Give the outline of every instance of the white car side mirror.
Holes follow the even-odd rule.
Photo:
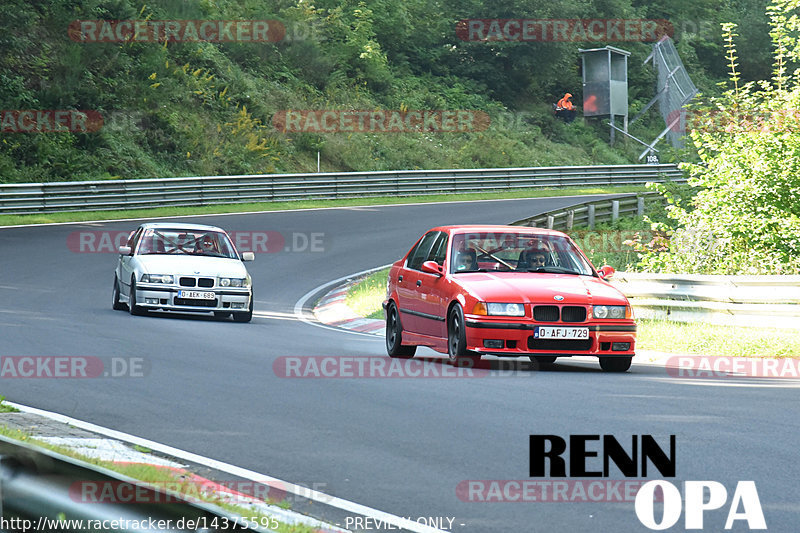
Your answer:
[[[118,253],[121,255],[131,255],[132,249],[128,246],[120,246],[118,249]]]
[[[242,255],[242,261],[254,261],[255,257],[255,256],[254,252],[243,252]]]

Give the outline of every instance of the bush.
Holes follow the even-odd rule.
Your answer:
[[[796,16],[789,17],[800,5],[800,0],[774,0],[768,10],[771,20],[775,62],[772,80],[740,85],[734,43],[734,24],[723,24],[732,88],[719,97],[711,99],[697,111],[698,116],[712,117],[690,133],[700,158],[700,163],[686,163],[681,166],[690,173],[689,184],[698,192],[688,201],[681,201],[672,193],[661,188],[674,202],[667,212],[673,224],[666,228],[668,239],[659,243],[640,243],[641,260],[639,267],[657,271],[716,274],[800,274],[800,115],[800,83],[797,76],[787,77],[787,68],[799,60],[797,32],[800,26]],[[659,254],[658,245],[666,248]]]

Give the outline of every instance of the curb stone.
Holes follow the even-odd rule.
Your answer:
[[[202,487],[203,495],[216,497],[222,502],[247,508],[250,511],[272,517],[288,525],[304,525],[312,528],[321,533],[348,533],[348,531],[307,515],[267,503],[262,499],[240,492],[213,478],[225,479],[225,476],[198,465],[187,464],[182,460],[152,451],[144,451],[126,442],[112,438],[34,413],[25,411],[25,406],[14,404],[21,412],[0,413],[0,425],[12,430],[18,430],[30,434],[32,438],[46,443],[63,447],[89,458],[124,465],[138,464],[151,466],[173,472],[180,481]],[[184,497],[190,502],[194,502],[195,493],[191,493]],[[159,483],[150,484],[142,481],[142,485],[159,487]],[[211,500],[203,502],[214,504]]]

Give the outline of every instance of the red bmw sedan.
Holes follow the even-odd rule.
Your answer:
[[[447,226],[432,229],[423,235],[403,258],[392,265],[387,282],[387,297],[383,304],[386,320],[386,344],[389,357],[412,358],[418,346],[426,346],[448,355],[455,365],[477,360],[483,355],[515,357],[528,355],[533,362],[552,363],[559,357],[582,355],[597,356],[603,371],[624,372],[630,368],[635,346],[636,326],[628,299],[604,279],[615,272],[609,265],[596,270],[569,236],[557,231],[513,226]]]

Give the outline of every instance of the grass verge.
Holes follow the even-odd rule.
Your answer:
[[[800,356],[800,332],[792,330],[772,329],[714,325],[705,323],[682,323],[660,320],[637,319],[637,340],[636,345],[637,349],[674,353],[685,353],[709,356],[776,358]],[[381,303],[385,297],[385,287],[388,269],[383,269],[372,274],[352,287],[346,296],[346,303],[357,314],[371,318],[383,319]]]
[[[687,353],[711,356],[780,358],[800,356],[800,332],[792,330],[713,325],[704,323],[683,323],[659,320],[638,319],[637,349],[679,353]]]
[[[11,429],[6,426],[0,426],[0,435],[23,442],[93,465],[113,471],[145,483],[150,483],[156,486],[166,486],[182,495],[190,501],[202,500],[245,518],[250,524],[256,519],[259,523],[272,525],[276,523],[274,518],[249,507],[229,503],[213,495],[199,489],[197,484],[187,480],[181,473],[152,465],[140,464],[122,464],[106,461],[83,455],[65,446],[54,445],[37,439],[27,432],[17,429]],[[279,533],[314,533],[318,530],[309,526],[301,525],[291,525],[281,522],[277,522],[277,527],[270,527],[270,529]],[[290,507],[279,502],[266,502],[284,508]]]
[[[386,294],[386,286],[389,267],[375,272],[363,279],[352,287],[348,292],[346,296],[346,305],[357,314],[367,318],[380,319],[384,319],[382,304]]]
[[[12,406],[5,403],[5,396],[1,395],[0,396],[0,413],[15,413],[20,411],[16,408]]]
[[[225,213],[235,213],[261,211],[269,211],[379,205],[396,205],[414,203],[429,203],[451,201],[463,201],[501,199],[539,198],[563,196],[597,194],[612,194],[647,191],[646,187],[634,186],[621,186],[617,187],[596,187],[549,189],[528,189],[491,193],[457,194],[447,194],[420,196],[354,198],[334,200],[306,200],[236,204],[222,204],[192,207],[170,207],[108,211],[83,211],[47,213],[24,215],[0,215],[0,226],[73,222],[138,218],[150,218]]]

